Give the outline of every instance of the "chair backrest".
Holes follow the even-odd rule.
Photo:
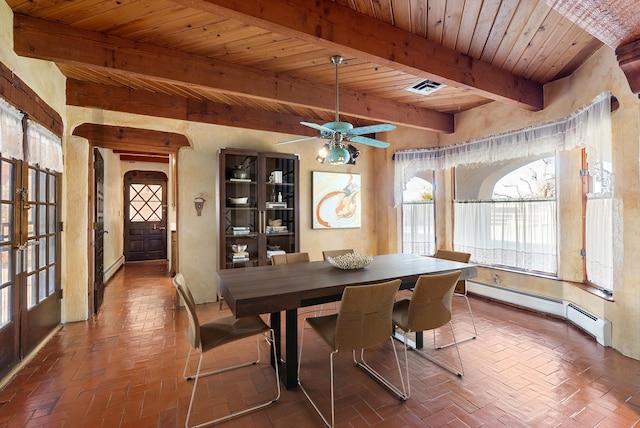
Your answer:
[[[411,331],[422,331],[434,329],[442,326],[451,320],[451,302],[455,286],[461,274],[459,270],[441,274],[422,275],[418,278],[409,304],[408,315],[408,326]]]
[[[349,286],[345,288],[337,317],[334,347],[336,351],[360,349],[375,345],[390,337],[392,330],[392,314],[395,297],[400,285],[401,281],[398,279],[378,284],[357,286]]]
[[[435,257],[438,258],[465,263],[469,262],[471,255],[470,253],[466,253],[454,251],[438,249],[436,252]]]
[[[435,257],[437,258],[454,261],[465,263],[469,262],[471,255],[470,253],[456,252],[458,251],[442,250],[440,249],[436,251]],[[466,292],[466,280],[460,280],[457,284],[455,290],[456,293],[465,294]]]
[[[173,279],[174,286],[184,301],[189,319],[189,338],[193,347],[197,349],[201,345],[200,330],[200,326],[198,318],[197,318],[195,301],[190,291],[182,274],[177,272]]]
[[[338,250],[326,250],[322,252],[323,254],[323,258],[325,261],[329,257],[335,257],[341,255],[354,253],[354,249],[340,249]]]
[[[274,265],[290,264],[297,263],[308,262],[310,261],[309,254],[305,252],[299,253],[291,253],[279,254],[271,256],[271,263]]]

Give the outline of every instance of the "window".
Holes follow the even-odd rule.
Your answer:
[[[135,222],[162,221],[162,202],[163,198],[161,185],[153,184],[131,184],[130,207],[130,221]]]
[[[407,183],[403,192],[402,213],[402,252],[406,253],[424,255],[433,255],[435,252],[435,234],[433,190],[433,172],[422,174],[424,178],[416,176],[412,177]]]
[[[587,281],[609,293],[613,292],[613,257],[612,194],[612,165],[610,161],[600,161],[596,159],[589,163],[588,192],[586,196],[585,215],[585,266]]]
[[[557,274],[557,226],[555,180],[555,156],[536,159],[523,159],[476,168],[461,166],[456,169],[456,199],[454,205],[454,250],[471,253],[473,262],[489,265],[501,266],[533,272]]]

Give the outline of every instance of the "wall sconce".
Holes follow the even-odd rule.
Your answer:
[[[205,199],[201,197],[198,197],[194,199],[195,208],[197,213],[197,216],[201,216],[202,211],[205,200]]]

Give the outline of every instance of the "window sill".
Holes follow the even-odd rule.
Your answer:
[[[554,276],[537,273],[528,272],[502,267],[487,265],[477,265],[489,269],[503,271],[518,274],[531,276],[559,281],[575,286],[586,292],[610,302],[614,302],[615,300],[612,294],[607,293],[605,290],[591,283],[585,282],[581,283],[572,281],[562,280]]]
[[[576,282],[564,281],[571,284],[583,290],[584,291],[594,295],[603,299],[610,302],[614,302],[615,300],[612,294],[605,291],[601,288],[589,283],[580,283]]]

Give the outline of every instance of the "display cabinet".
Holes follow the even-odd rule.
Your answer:
[[[297,155],[252,151],[240,149],[225,148],[220,150],[219,156],[220,262],[220,269],[270,264],[270,255],[284,252],[299,252],[299,160]]]

